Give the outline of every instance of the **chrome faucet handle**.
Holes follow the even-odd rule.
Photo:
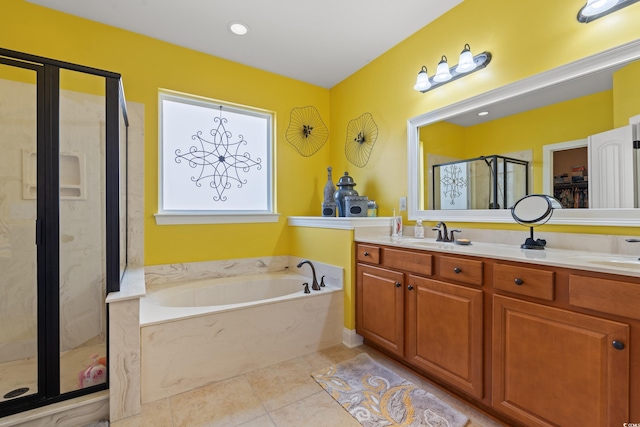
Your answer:
[[[461,232],[461,230],[455,229],[449,231],[450,233],[450,242],[455,242],[455,240],[454,233],[459,232],[457,233]]]

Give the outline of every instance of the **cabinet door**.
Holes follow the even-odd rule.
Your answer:
[[[407,357],[410,362],[442,379],[475,397],[482,398],[483,392],[483,319],[482,312],[483,300],[482,291],[435,280],[409,275],[408,286],[414,289],[407,290],[407,334],[406,339]]]
[[[367,340],[400,356],[404,356],[404,282],[402,273],[375,267],[358,264],[357,269],[356,296],[356,332]]]
[[[621,426],[628,421],[629,403],[629,325],[501,296],[495,295],[493,302],[493,330],[492,405],[497,409],[529,426]]]

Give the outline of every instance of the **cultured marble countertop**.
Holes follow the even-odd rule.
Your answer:
[[[640,261],[637,257],[603,253],[547,248],[540,250],[522,249],[517,245],[512,245],[495,243],[473,242],[469,245],[463,245],[447,242],[436,242],[434,238],[427,238],[421,239],[406,236],[396,237],[368,234],[355,237],[356,242],[392,246],[402,248],[426,250],[445,254],[483,257],[511,261],[584,270],[598,272],[636,277],[640,278]]]

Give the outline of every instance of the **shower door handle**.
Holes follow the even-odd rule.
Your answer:
[[[36,219],[35,238],[35,244],[39,246],[42,242],[42,220],[40,219]]]

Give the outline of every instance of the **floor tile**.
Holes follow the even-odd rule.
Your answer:
[[[266,411],[252,390],[244,375],[223,381],[207,385],[169,398],[171,406],[173,422],[174,427],[223,427],[236,426],[266,415]]]
[[[293,360],[281,363],[265,368],[254,371],[245,375],[248,381],[255,393],[268,411],[272,411],[316,393],[323,389],[311,378],[309,367],[300,357]]]
[[[442,402],[457,410],[467,416],[470,420],[466,427],[504,427],[509,425],[507,424],[502,424],[487,416],[464,402],[453,396],[449,395],[442,399]]]
[[[276,427],[269,415],[266,415],[261,417],[243,424],[238,425],[237,427]]]
[[[362,352],[361,347],[349,348],[343,345],[336,346],[321,350],[302,357],[302,359],[310,366],[310,372],[314,372],[335,364],[343,362],[356,356]]]
[[[321,391],[306,398],[274,411],[270,414],[277,427],[361,427],[361,425],[337,402],[332,398],[325,391]]]
[[[169,399],[164,399],[143,405],[141,414],[124,419],[120,421],[110,423],[110,427],[146,427],[150,426],[157,427],[173,427],[170,404]]]

